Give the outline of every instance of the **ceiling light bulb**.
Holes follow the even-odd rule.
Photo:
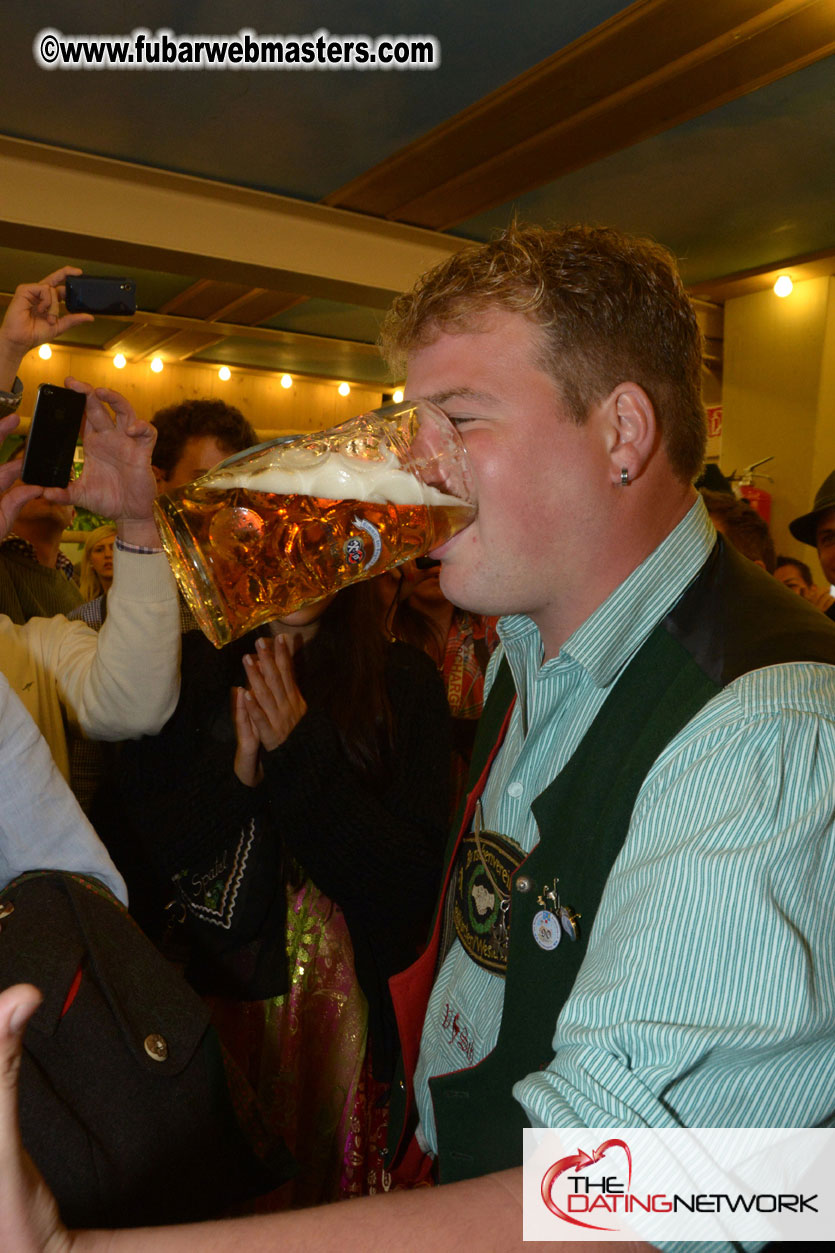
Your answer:
[[[231,372],[229,368],[224,365],[219,368],[218,373],[219,378],[223,381],[228,381],[231,377]]]
[[[338,392],[340,396],[347,397],[350,393],[350,386],[345,382],[341,382],[338,387]]]
[[[126,365],[126,357],[121,353],[117,353],[113,358],[113,366],[117,369],[123,369]]]
[[[52,355],[52,350],[49,344],[46,343],[41,345],[38,351],[39,357],[44,360],[49,360]]]
[[[404,398],[404,393],[402,389],[398,388],[393,393],[393,402],[398,404],[402,402]]]
[[[162,358],[158,357],[154,357],[150,364],[150,368],[154,373],[158,373],[162,372],[164,365]]]
[[[286,373],[281,376],[280,382],[281,388],[288,389],[292,387],[293,383],[292,377]]]
[[[787,275],[780,275],[776,281],[773,290],[777,296],[783,298],[788,296],[793,291],[793,284],[791,278]]]

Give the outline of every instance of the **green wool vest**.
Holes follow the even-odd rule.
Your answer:
[[[524,1112],[510,1093],[514,1081],[550,1063],[555,1024],[577,976],[608,874],[625,839],[636,797],[652,765],[667,744],[722,687],[747,671],[788,661],[813,661],[835,664],[835,632],[832,623],[720,540],[691,586],[626,667],[570,761],[532,805],[541,839],[512,877],[510,891],[510,940],[503,1017],[495,1049],[476,1066],[430,1080],[438,1137],[439,1181],[449,1182],[521,1164]],[[580,912],[580,939],[561,943],[557,951],[543,951],[533,939],[532,920],[541,907],[538,897],[556,872],[570,888],[566,901]],[[479,779],[514,693],[508,665],[503,663],[487,703],[474,750],[470,781]]]

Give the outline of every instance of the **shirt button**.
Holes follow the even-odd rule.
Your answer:
[[[507,790],[508,795],[514,798],[518,798],[522,796],[524,789],[522,783],[517,781],[508,785]]]

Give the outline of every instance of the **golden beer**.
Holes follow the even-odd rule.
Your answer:
[[[449,497],[447,503],[405,505],[256,492],[242,488],[223,490],[195,486],[186,494],[165,499],[159,518],[164,545],[182,590],[203,631],[219,645],[277,617],[285,616],[359,579],[373,576],[438,547],[471,521],[474,514],[472,506]],[[191,558],[195,548],[204,554],[205,567],[201,568]]]
[[[358,580],[373,577],[441,546],[476,516],[463,444],[443,412],[422,400],[366,414],[330,431],[264,446],[233,457],[197,481],[157,500],[155,509],[161,538],[184,596],[204,633],[218,647],[277,617],[283,617]]]

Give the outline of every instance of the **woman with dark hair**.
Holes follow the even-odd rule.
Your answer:
[[[183,637],[182,693],[178,710],[159,737],[124,746],[120,812],[132,814],[134,832],[186,919],[191,942],[186,973],[198,990],[215,996],[215,1022],[301,1164],[290,1203],[307,1204],[380,1187],[387,1090],[396,1057],[396,1031],[387,978],[412,962],[425,939],[436,897],[446,835],[449,762],[449,718],[442,683],[424,653],[384,637],[374,587],[359,583],[219,652],[194,631]],[[140,888],[124,866],[133,900]]]
[[[382,602],[385,634],[421,649],[435,662],[444,683],[452,721],[451,783],[450,790],[451,813],[455,812],[464,793],[477,724],[483,705],[485,676],[490,656],[498,643],[497,618],[468,612],[453,605],[443,594],[439,580],[440,563],[427,557],[402,564],[375,580]]]

